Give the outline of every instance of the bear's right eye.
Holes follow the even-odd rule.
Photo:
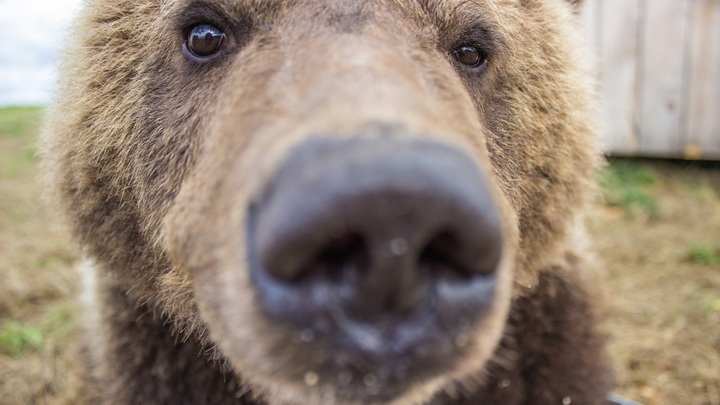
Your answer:
[[[476,47],[472,46],[461,46],[452,52],[453,56],[457,62],[467,68],[481,70],[486,67],[488,60],[487,54]]]
[[[225,33],[215,26],[208,24],[199,24],[194,26],[187,32],[185,41],[187,49],[193,56],[203,59],[207,58],[217,53],[224,48],[227,41]]]

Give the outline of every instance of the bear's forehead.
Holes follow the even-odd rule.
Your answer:
[[[163,7],[167,14],[180,26],[187,26],[202,20],[212,21],[217,18],[229,21],[231,26],[243,27],[248,25],[270,27],[294,36],[301,32],[330,29],[343,32],[359,32],[377,27],[384,31],[395,31],[404,38],[421,36],[427,39],[442,38],[444,42],[452,42],[472,37],[489,51],[500,47],[507,41],[507,37],[517,35],[517,29],[513,34],[506,29],[517,24],[512,22],[522,9],[518,0],[289,0],[165,0]]]
[[[207,8],[214,9],[229,15],[248,14],[266,18],[274,18],[283,17],[290,13],[297,16],[299,11],[305,15],[313,15],[320,17],[324,15],[341,13],[350,15],[371,14],[375,11],[394,11],[412,18],[428,18],[432,20],[445,20],[449,21],[471,19],[483,17],[517,3],[517,1],[499,0],[297,0],[293,1],[283,0],[168,0],[164,2],[164,7],[174,10],[190,8]],[[502,7],[497,3],[504,3]]]

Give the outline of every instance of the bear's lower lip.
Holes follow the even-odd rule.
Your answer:
[[[284,328],[290,330],[284,335],[289,336],[288,347],[292,347],[294,354],[292,363],[286,369],[298,370],[287,375],[291,380],[322,392],[329,389],[344,403],[388,403],[400,397],[414,386],[421,385],[453,370],[468,354],[468,334],[452,339],[438,331],[437,327],[419,322],[416,327],[408,326],[407,320],[399,327],[389,318],[382,322],[369,325],[348,320],[336,322],[324,322],[327,329],[320,327],[313,329],[298,329],[286,324]],[[425,329],[435,330],[437,333],[425,334]]]
[[[330,368],[318,373],[310,370],[303,375],[302,383],[323,393],[331,392],[337,403],[388,403],[398,399],[414,386],[421,384],[430,378],[436,376],[435,371],[430,376],[428,370],[433,370],[432,364],[425,364],[421,369],[426,371],[420,374],[417,367],[413,366],[411,371],[407,369],[408,364],[402,364],[403,360],[385,361],[373,367],[373,371],[363,370],[350,366],[343,368]]]

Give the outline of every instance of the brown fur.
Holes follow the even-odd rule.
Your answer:
[[[480,168],[493,175],[496,198],[502,204],[507,247],[501,273],[501,284],[492,315],[470,340],[467,357],[449,372],[411,390],[395,404],[477,404],[534,405],[559,404],[569,397],[573,404],[602,404],[608,385],[592,290],[586,270],[582,218],[597,157],[589,77],[574,39],[573,0],[371,0],[367,1],[187,0],[90,0],[78,22],[62,71],[61,89],[44,134],[45,163],[53,186],[84,252],[97,268],[100,320],[94,372],[97,393],[105,404],[293,404],[336,403],[328,393],[302,383],[301,349],[288,344],[286,331],[265,319],[259,311],[242,265],[246,211],[292,146],[317,133],[346,136],[369,124],[401,125],[408,133],[425,134],[472,152]],[[182,32],[189,23],[216,17],[232,35],[232,52],[203,66],[189,61],[181,52]],[[448,55],[470,35],[479,35],[490,56],[489,69],[480,76],[461,71]]]

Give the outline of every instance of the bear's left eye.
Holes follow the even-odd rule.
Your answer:
[[[227,41],[225,33],[215,26],[208,24],[199,24],[194,26],[187,32],[185,41],[187,49],[193,56],[204,59],[209,57],[223,49]]]
[[[452,54],[456,61],[465,67],[475,69],[483,69],[487,64],[487,54],[476,47],[464,45],[466,46],[461,46],[453,51]]]

